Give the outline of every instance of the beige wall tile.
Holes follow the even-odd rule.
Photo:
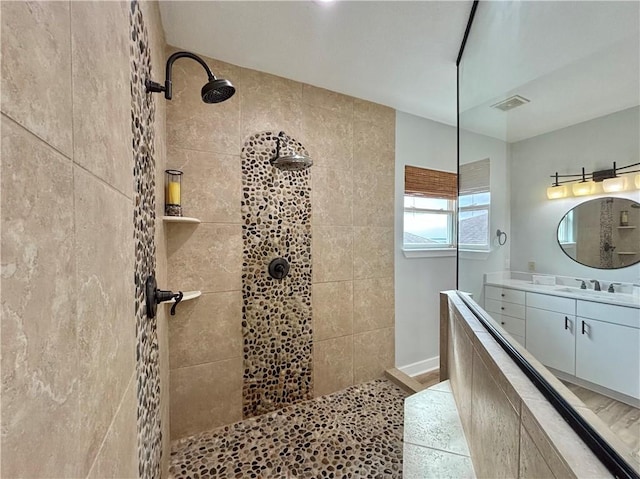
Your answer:
[[[226,155],[217,153],[174,148],[169,148],[167,162],[168,168],[175,168],[183,171],[181,198],[184,216],[198,217],[202,222],[241,223],[241,196],[242,192],[241,171],[241,161],[239,156]],[[162,205],[165,197],[162,197]]]
[[[313,274],[313,282],[347,281],[353,279],[353,228],[349,227],[336,227],[314,226],[312,230]]]
[[[11,120],[2,117],[1,217],[2,311],[1,331],[2,369],[2,477],[76,477],[83,473],[78,466],[83,458],[76,413],[78,406],[77,378],[79,374],[77,340],[75,326],[77,289],[75,280],[74,217],[71,206],[73,195],[73,175],[71,162]],[[47,423],[57,427],[44,428]]]
[[[314,225],[331,226],[349,226],[353,224],[352,201],[353,179],[351,174],[343,170],[338,170],[322,168],[317,168],[313,165],[312,174],[312,220]]]
[[[132,167],[131,96],[122,92],[130,90],[128,2],[71,2],[71,12],[73,97],[74,161],[79,164],[129,197],[133,196]]]
[[[175,316],[169,318],[170,338],[170,363],[172,369],[190,366],[242,356],[242,295],[240,291],[217,293],[207,293],[194,300],[179,304]]]
[[[216,427],[238,421],[242,419],[242,357],[190,367],[171,370],[171,389],[170,393],[171,413],[171,431],[172,439],[181,438],[200,431],[212,429]]]
[[[345,388],[353,384],[353,337],[350,335],[337,338],[328,339],[323,341],[316,341],[314,345],[314,397],[321,396],[335,392]]]
[[[200,91],[207,81],[206,73],[198,63],[188,59],[179,59],[174,63],[172,72],[173,90],[173,99],[167,103],[167,144],[175,148],[184,148],[239,156],[241,148],[240,119],[240,98],[242,90],[239,85],[242,68],[205,57],[202,57],[217,77],[229,80],[237,89],[236,94],[224,102],[216,104],[205,104],[201,98]],[[156,73],[155,81],[163,82],[164,68],[161,73]],[[168,47],[166,52],[167,56],[177,51],[174,47]]]
[[[78,288],[77,303],[78,321],[77,325],[82,373],[80,380],[81,408],[81,420],[87,437],[81,437],[83,447],[87,448],[87,471],[96,454],[122,396],[135,365],[135,326],[131,299],[135,297],[133,277],[134,265],[134,244],[131,200],[79,167],[74,165],[74,192],[76,232],[76,261]]]
[[[303,84],[303,102],[308,105],[319,107],[344,114],[353,114],[353,108],[354,98],[335,92],[306,84]]]
[[[385,370],[393,367],[394,363],[394,328],[386,328],[353,335],[354,344],[354,385],[363,382],[382,377]]]
[[[305,105],[303,111],[303,121],[305,141],[305,145],[313,159],[315,166],[351,171],[353,155],[353,121],[351,112],[332,111],[321,107]]]
[[[354,124],[353,167],[354,171],[365,171],[371,173],[394,175],[395,165],[395,127],[390,128],[381,124],[354,120]]]
[[[473,371],[471,433],[469,443],[471,455],[478,478],[511,478],[518,477],[519,465],[519,417],[505,394],[498,386],[478,356],[474,356],[473,365]]]
[[[564,478],[583,477],[595,478],[604,477],[609,477],[610,474],[603,465],[574,431],[570,428],[551,404],[545,400],[524,399],[522,403],[522,424],[541,453],[555,476]]]
[[[2,74],[1,90],[2,94],[1,107],[3,112],[70,158],[72,153],[71,58],[70,37],[69,2],[1,2],[2,26],[1,30]]]
[[[449,326],[450,347],[448,352],[449,364],[449,372],[451,384],[459,411],[462,424],[467,438],[471,437],[472,424],[471,421],[472,399],[472,375],[473,369],[474,353],[471,341],[466,335],[453,314],[449,314]]]
[[[354,332],[357,333],[377,329],[393,327],[395,315],[394,302],[394,281],[393,277],[389,277],[354,281]]]
[[[362,279],[392,277],[394,273],[394,260],[393,256],[394,252],[394,232],[393,227],[354,227],[354,279]]]
[[[353,175],[353,211],[354,225],[359,226],[377,226],[394,227],[394,195],[395,179],[393,175],[385,175],[367,172],[355,169]]]
[[[173,290],[199,290],[205,292],[232,291],[241,289],[242,252],[242,233],[240,225],[207,224],[201,224],[194,226],[180,224],[169,224],[167,228],[168,245],[167,245],[169,276],[166,288]]]
[[[136,375],[134,371],[128,385],[112,424],[108,431],[97,457],[87,477],[88,479],[119,478],[138,478],[137,431],[137,420]]]
[[[312,286],[313,327],[314,335],[314,341],[318,341],[353,334],[353,283],[350,281],[318,283]]]
[[[525,428],[521,425],[520,434],[520,451],[519,478],[524,479],[529,479],[556,478],[547,464],[544,458],[531,439]]]
[[[304,144],[305,140],[303,132],[302,84],[294,81],[249,69],[243,69],[238,91],[241,102],[241,137],[243,142],[249,136],[258,132],[271,130],[275,132],[284,131],[288,134]]]
[[[354,98],[353,102],[354,120],[359,121],[364,121],[378,124],[383,126],[386,128],[391,128],[395,130],[395,110],[389,107],[362,99]]]

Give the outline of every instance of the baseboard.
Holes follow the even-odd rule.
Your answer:
[[[439,368],[439,356],[431,358],[400,367],[396,368],[402,372],[412,377],[426,373],[434,370]]]

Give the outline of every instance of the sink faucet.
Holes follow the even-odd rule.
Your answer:
[[[587,289],[587,287],[585,281],[581,279],[576,279],[574,280],[579,281],[581,282],[580,289]]]
[[[610,293],[615,293],[615,286],[619,286],[622,284],[620,283],[615,283],[611,282],[607,290]]]
[[[594,283],[594,290],[597,291],[601,291],[601,287],[599,281],[597,280],[590,280],[591,283]]]

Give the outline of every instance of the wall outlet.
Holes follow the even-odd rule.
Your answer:
[[[529,261],[528,264],[528,271],[531,272],[535,272],[536,270],[536,266],[534,261]]]

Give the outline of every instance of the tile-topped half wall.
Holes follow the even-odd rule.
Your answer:
[[[441,293],[440,367],[441,379],[449,378],[477,477],[482,478],[603,478],[612,476],[602,463],[536,387],[464,304],[455,291]],[[609,444],[622,453],[625,460],[637,466],[637,457],[623,445],[611,430],[550,372],[517,343],[510,341],[521,355],[564,397],[578,413],[587,419]]]
[[[379,376],[394,363],[393,213],[395,138],[395,110],[290,80],[205,58],[217,76],[228,79],[238,88],[235,96],[222,104],[205,105],[198,94],[207,77],[197,63],[183,59],[175,63],[173,73],[174,99],[167,103],[168,167],[184,170],[182,196],[184,215],[200,218],[200,225],[169,224],[167,229],[168,287],[174,290],[202,290],[201,298],[178,305],[176,317],[170,317],[171,437],[182,437],[242,419],[248,375],[245,361],[248,355],[263,355],[268,346],[253,347],[246,324],[243,337],[243,303],[250,300],[253,307],[256,299],[243,297],[243,254],[247,237],[243,238],[243,175],[241,153],[247,139],[260,132],[282,132],[300,142],[315,162],[309,170],[311,209],[311,345],[303,350],[310,367],[313,396],[324,395]],[[282,364],[272,363],[272,385],[277,389]],[[286,198],[282,190],[271,199],[278,204]],[[262,264],[263,272],[272,258],[268,255]]]
[[[138,453],[136,347],[134,200],[138,197],[134,182],[130,45],[130,2],[1,2],[2,94],[1,108],[2,162],[1,168],[2,196],[2,398],[1,477],[139,477],[140,463]],[[152,73],[161,77],[164,71],[164,41],[157,3],[145,2],[139,5],[147,27]],[[157,102],[154,127],[156,168],[165,168],[164,102]],[[159,361],[168,365],[166,317],[162,314],[158,319]],[[156,266],[158,276],[166,276],[166,260],[161,257]],[[160,397],[160,411],[167,411],[166,395]],[[165,431],[162,445],[167,451],[168,435]],[[166,476],[167,464],[165,458],[161,474]],[[166,249],[158,243],[161,256]],[[168,419],[161,426],[168,430]]]

